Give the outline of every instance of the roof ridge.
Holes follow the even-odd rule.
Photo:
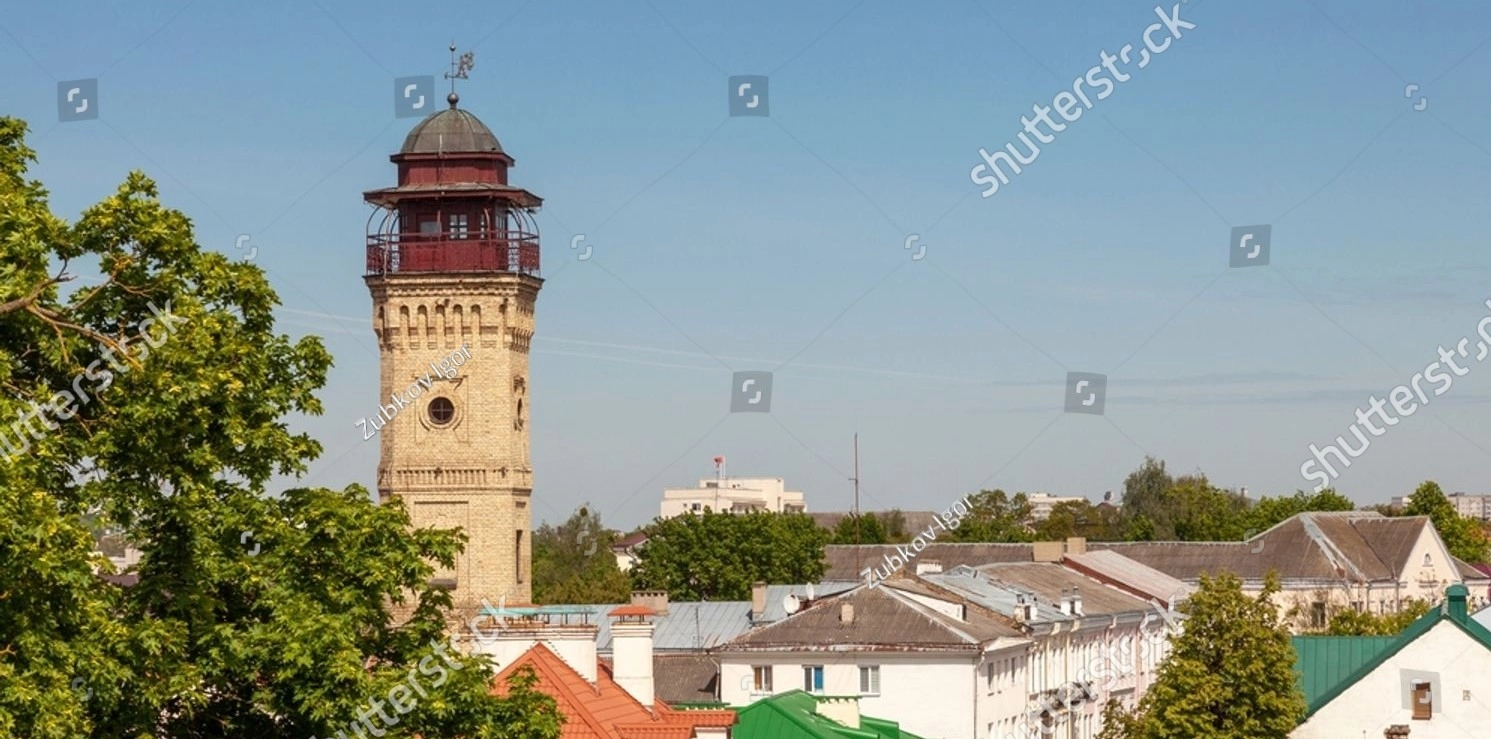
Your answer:
[[[586,707],[586,702],[566,685],[563,675],[554,674],[550,665],[540,658],[540,650],[552,657],[558,657],[544,644],[538,641],[493,678],[494,682],[502,679],[524,663],[532,664],[540,674],[548,677],[553,689],[561,693],[569,702],[573,710],[591,730],[601,737],[615,736],[614,732],[609,731]],[[582,681],[584,676],[570,668]],[[596,693],[600,692],[599,680],[596,681]],[[569,667],[567,662],[559,660],[560,664]],[[598,669],[603,665],[598,661]]]

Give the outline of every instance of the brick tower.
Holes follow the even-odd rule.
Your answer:
[[[539,242],[533,215],[543,201],[532,193],[508,184],[508,170],[514,163],[485,124],[457,105],[459,97],[452,91],[448,107],[417,123],[391,161],[397,166],[398,186],[364,192],[364,199],[376,207],[368,225],[365,281],[372,295],[374,327],[380,350],[380,403],[396,407],[380,431],[381,455],[376,485],[382,502],[394,495],[406,501],[414,527],[462,528],[470,538],[454,569],[437,568],[436,583],[452,588],[458,605],[505,597],[508,603],[530,603],[532,465],[529,457],[528,356],[539,289]]]

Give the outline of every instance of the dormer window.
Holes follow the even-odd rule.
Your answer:
[[[450,214],[448,218],[448,234],[451,239],[463,239],[467,238],[469,227],[469,223],[467,214]]]

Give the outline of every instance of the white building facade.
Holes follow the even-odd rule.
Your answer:
[[[690,513],[702,515],[705,511],[737,513],[762,512],[787,513],[801,513],[806,511],[803,492],[787,490],[783,478],[761,477],[742,478],[721,476],[716,478],[701,478],[697,488],[665,488],[660,508],[660,516],[665,519]]]

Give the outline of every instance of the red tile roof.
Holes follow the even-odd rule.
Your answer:
[[[650,711],[614,681],[612,667],[599,660],[596,684],[589,682],[542,643],[531,648],[499,673],[494,681],[493,692],[504,696],[508,690],[507,678],[524,666],[532,666],[538,678],[536,689],[553,697],[565,719],[560,739],[693,739],[695,727],[727,727],[735,724],[736,714],[731,710],[675,710],[656,700]]]

